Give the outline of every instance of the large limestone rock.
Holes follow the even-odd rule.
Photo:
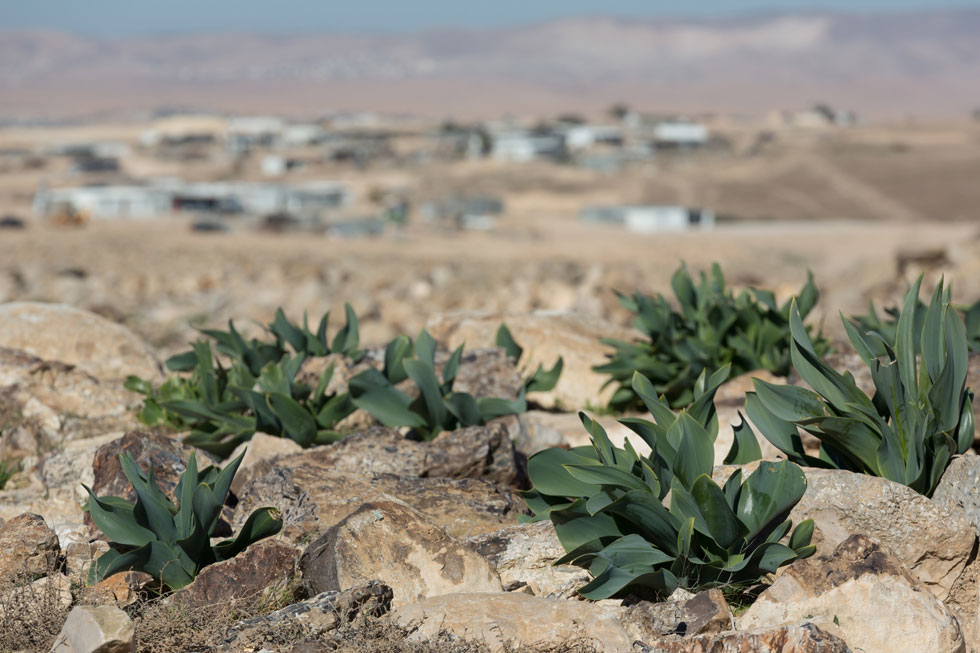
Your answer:
[[[589,602],[553,600],[516,593],[494,594],[455,594],[435,597],[394,609],[391,617],[395,623],[412,631],[410,638],[417,641],[427,640],[444,631],[464,639],[485,643],[493,653],[537,647],[546,650],[578,644],[589,644],[609,653],[632,652],[632,640],[619,618],[622,609],[605,607]]]
[[[131,653],[134,649],[134,627],[128,615],[116,606],[79,606],[72,609],[58,637],[50,649],[51,653]]]
[[[146,343],[128,329],[92,313],[65,305],[30,302],[16,302],[0,305],[0,346],[23,350],[43,359],[72,365],[101,380],[124,380],[129,374],[151,379],[158,379],[162,374],[162,367]]]
[[[972,562],[977,533],[959,509],[938,504],[906,487],[882,478],[836,470],[806,469],[807,491],[789,516],[794,522],[813,517],[816,528],[813,542],[817,547],[817,555],[830,555],[840,543],[853,534],[865,534],[880,543],[911,571],[938,599],[946,601],[969,576],[967,564]]]
[[[798,561],[789,566],[738,620],[739,628],[744,630],[775,627],[804,619],[811,620],[819,626],[830,629],[837,626],[846,642],[857,650],[872,651],[904,651],[910,653],[958,653],[966,650],[963,634],[955,617],[904,565],[867,537],[855,535],[841,543],[832,555]]]
[[[393,589],[395,605],[406,605],[428,597],[446,594],[502,591],[500,580],[486,559],[446,534],[423,514],[401,503],[389,502],[375,502],[364,504],[308,547],[300,562],[304,583],[312,593],[348,590],[376,578]]]
[[[851,653],[852,650],[844,640],[809,622],[801,622],[796,624],[766,628],[701,635],[690,638],[676,637],[667,637],[650,643],[644,642],[634,647],[634,653],[758,653]],[[872,653],[870,649],[864,653]]]
[[[468,545],[488,559],[499,575],[504,589],[508,591],[521,590],[536,596],[556,598],[574,598],[578,589],[592,578],[586,570],[572,565],[552,565],[556,560],[565,555],[565,551],[558,539],[553,525],[549,520],[531,523],[520,524],[466,539]]]
[[[242,599],[260,601],[268,591],[277,591],[288,596],[300,554],[299,550],[272,540],[264,540],[252,545],[242,553],[230,559],[203,568],[191,584],[175,593],[169,600],[177,605],[190,608],[202,608],[210,605],[223,604]]]
[[[281,511],[284,521],[282,537],[288,541],[304,544],[316,538],[364,503],[378,501],[402,501],[418,509],[453,536],[463,537],[493,531],[515,523],[517,514],[526,510],[522,500],[513,492],[500,486],[481,480],[407,477],[389,474],[365,475],[338,473],[332,467],[310,456],[288,460],[281,459],[272,470],[246,484],[242,489],[232,525],[237,532],[252,510],[264,506],[276,507]]]
[[[623,616],[623,620],[629,633],[633,639],[651,642],[674,635],[686,637],[731,631],[734,627],[731,610],[720,589],[710,589],[693,595],[679,588],[667,601],[655,603],[642,601],[628,607]]]
[[[0,526],[0,583],[17,581],[21,577],[31,577],[42,576],[54,571],[60,549],[58,537],[46,524],[43,518],[36,514],[26,513],[8,520]]]
[[[524,479],[523,468],[519,465],[507,425],[503,420],[494,420],[487,425],[464,428],[439,434],[434,440],[427,442],[408,440],[399,430],[380,427],[374,427],[331,445],[318,448],[300,456],[309,456],[319,463],[354,476],[361,476],[379,473],[391,473],[406,476],[455,478],[479,478],[506,485],[519,485]]]
[[[966,454],[954,457],[942,477],[932,497],[933,502],[946,508],[961,511],[968,522],[980,533],[980,457],[971,451]]]
[[[634,330],[615,325],[589,315],[540,311],[528,314],[464,312],[444,314],[431,319],[427,327],[435,338],[453,347],[465,342],[469,347],[494,345],[496,332],[501,323],[506,323],[515,339],[525,349],[519,366],[531,373],[539,363],[550,369],[561,355],[564,360],[563,373],[555,389],[546,393],[535,393],[533,400],[546,408],[560,407],[568,410],[584,409],[588,405],[602,405],[609,401],[615,387],[601,388],[608,378],[593,371],[592,367],[606,363],[606,353],[613,350],[599,342],[599,338],[614,338],[629,341],[640,335]]]
[[[69,441],[83,439],[109,432],[137,428],[139,424],[131,407],[139,398],[115,382],[99,380],[89,374],[64,364],[45,360],[21,350],[0,347],[0,413],[4,429],[0,442],[0,455],[20,457],[49,452]]]

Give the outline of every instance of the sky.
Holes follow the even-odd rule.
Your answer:
[[[402,32],[451,27],[474,28],[504,27],[569,16],[602,15],[629,17],[686,16],[707,17],[761,12],[827,10],[870,12],[915,10],[942,6],[980,8],[980,0],[951,0],[939,3],[933,0],[566,0],[286,0],[0,0],[0,29],[55,29],[91,35],[111,36],[209,31],[252,31],[278,33],[303,32]]]

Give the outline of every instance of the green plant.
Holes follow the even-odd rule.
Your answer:
[[[188,585],[204,567],[233,557],[255,542],[278,533],[283,525],[278,509],[266,507],[257,509],[249,516],[237,537],[212,544],[211,537],[217,525],[234,476],[244,455],[239,456],[222,469],[210,466],[198,471],[195,455],[191,455],[175,489],[176,506],[158,487],[152,467],[144,474],[127,451],[120,455],[120,464],[137,497],[135,504],[114,496],[97,497],[89,487],[83,485],[89,496],[86,508],[95,524],[110,540],[113,548],[101,556],[90,569],[89,580],[93,584],[119,571],[135,570],[147,573],[167,588],[175,590]]]
[[[939,282],[925,311],[918,299],[921,276],[907,294],[897,321],[894,347],[877,333],[865,334],[841,316],[850,341],[870,371],[876,391],[870,400],[857,386],[850,373],[838,374],[820,358],[804,329],[796,308],[791,309],[792,359],[797,373],[814,390],[793,386],[777,386],[755,379],[755,392],[747,395],[746,411],[764,436],[792,460],[806,465],[849,470],[888,478],[928,496],[933,492],[954,453],[963,453],[973,444],[974,422],[971,390],[965,386],[969,359],[964,324],[950,304],[950,289]],[[805,454],[797,428],[814,435],[822,443],[818,457]],[[886,356],[875,355],[875,342],[882,345]],[[921,350],[921,365],[916,354]]]
[[[4,489],[8,481],[17,473],[22,469],[20,461],[6,457],[0,457],[0,490]]]
[[[335,429],[336,424],[355,410],[346,393],[325,393],[335,368],[328,366],[322,373],[315,388],[295,380],[304,359],[303,355],[285,356],[279,360],[267,362],[256,377],[242,360],[235,359],[227,369],[213,358],[209,342],[194,343],[195,367],[190,377],[172,377],[156,390],[147,382],[134,377],[127,378],[126,387],[146,396],[139,417],[146,424],[166,423],[179,430],[190,430],[185,442],[222,458],[231,454],[238,445],[247,440],[257,431],[290,438],[305,447],[333,442],[343,437]]]
[[[869,347],[876,356],[886,356],[885,344],[893,348],[896,346],[897,325],[900,312],[897,307],[884,308],[885,318],[879,315],[873,302],[869,302],[869,313],[862,315],[855,315],[850,318],[852,323],[860,332],[866,334],[872,332],[878,334],[875,338],[869,341]],[[980,299],[970,306],[960,306],[955,309],[962,315],[965,325],[968,351],[973,352],[980,351]],[[927,306],[920,301],[917,304],[917,321],[915,325],[915,333],[920,334]],[[919,343],[916,339],[916,347],[918,352]]]
[[[661,293],[652,298],[637,291],[632,297],[618,294],[620,303],[636,316],[633,325],[647,337],[646,341],[627,342],[615,339],[601,340],[614,349],[607,363],[594,368],[597,372],[610,375],[606,385],[615,383],[619,386],[609,402],[617,412],[642,407],[642,402],[631,387],[631,379],[637,371],[651,380],[658,394],[664,395],[673,407],[682,407],[692,403],[694,382],[703,371],[712,372],[729,363],[735,376],[757,369],[766,369],[780,376],[789,373],[789,300],[780,307],[771,291],[749,288],[736,295],[727,289],[720,267],[713,263],[710,276],[701,273],[697,285],[683,264],[672,276],[671,285],[680,310],[675,310]],[[801,314],[805,317],[818,301],[819,294],[810,273],[796,300]],[[814,346],[825,353],[829,348],[825,340],[818,336]]]
[[[552,390],[557,384],[563,369],[563,357],[559,357],[554,366],[549,370],[545,370],[542,364],[538,365],[535,371],[525,377],[524,385],[526,393],[537,392],[546,392]],[[504,350],[516,366],[522,357],[524,350],[515,340],[509,329],[505,324],[501,324],[496,333],[495,344]]]
[[[515,400],[487,397],[476,398],[467,393],[452,391],[463,352],[463,345],[455,349],[443,367],[441,377],[437,376],[435,361],[436,343],[428,332],[423,330],[414,343],[408,336],[398,336],[386,346],[383,370],[368,369],[350,379],[348,386],[352,404],[366,411],[383,424],[390,427],[410,427],[416,436],[424,440],[430,440],[444,430],[483,424],[496,417],[524,412],[526,408],[524,392]],[[409,379],[418,391],[414,397],[395,386]]]
[[[323,315],[316,333],[310,332],[305,315],[302,327],[290,323],[280,308],[266,331],[274,336],[274,341],[245,340],[229,321],[229,331],[201,330],[214,342],[218,352],[229,361],[227,368],[215,357],[208,340],[193,343],[191,350],[167,359],[167,368],[175,372],[189,372],[190,376],[171,376],[158,388],[138,377],[128,377],[126,388],[144,395],[144,402],[138,418],[147,425],[164,423],[178,430],[190,430],[185,442],[223,458],[258,431],[290,438],[305,447],[333,442],[343,436],[335,430],[336,424],[355,410],[346,393],[325,393],[334,369],[330,365],[324,370],[315,387],[296,381],[297,375],[305,359],[337,353],[356,358],[360,356],[358,320],[352,308],[346,304],[346,323],[328,344],[327,335],[329,313]]]
[[[721,488],[711,479],[717,423],[712,397],[729,372],[726,366],[706,381],[703,372],[694,386],[697,397],[689,408],[675,415],[648,379],[635,372],[631,386],[653,415],[655,422],[634,418],[620,420],[650,445],[651,453],[644,458],[626,441],[623,449],[613,446],[600,424],[580,413],[581,420],[591,435],[591,446],[540,451],[529,459],[528,470],[533,486],[524,496],[536,519],[550,518],[567,554],[554,564],[574,564],[588,569],[594,579],[578,591],[590,599],[603,599],[628,591],[649,590],[661,597],[679,587],[696,590],[716,586],[748,586],[792,560],[812,555],[815,548],[809,544],[814,526],[810,519],[798,525],[785,545],[781,541],[793,526],[785,517],[802,496],[807,484],[801,468],[790,462],[764,462],[744,482],[738,469]],[[759,451],[750,429],[745,425],[729,458],[751,458],[749,437]]]

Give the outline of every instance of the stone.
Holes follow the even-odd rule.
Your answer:
[[[548,423],[548,413],[537,410],[532,410],[518,416],[514,416],[512,425],[510,423],[511,438],[517,450],[523,455],[528,457],[542,450],[552,447],[566,446],[565,439],[561,431]]]
[[[858,651],[905,651],[911,653],[966,652],[965,640],[956,618],[897,558],[867,536],[853,535],[837,546],[833,555],[800,560],[788,566],[737,621],[740,630],[770,628],[805,619],[825,628],[836,626],[847,643]]]
[[[93,461],[93,490],[97,496],[107,495],[120,497],[130,501],[135,501],[135,494],[131,484],[123,472],[119,459],[120,453],[128,452],[140,468],[145,472],[152,466],[159,488],[173,500],[173,492],[185,467],[192,450],[169,436],[141,431],[131,431],[120,438],[104,444],[96,451]],[[202,458],[199,462],[199,468],[207,467],[208,461]]]
[[[121,381],[131,374],[156,381],[162,377],[164,370],[148,345],[127,328],[92,313],[62,304],[48,304],[36,302],[14,302],[0,305],[0,346],[23,350],[43,359],[71,365],[99,379]]]
[[[623,619],[632,638],[636,640],[650,641],[671,635],[690,637],[706,634],[717,634],[733,629],[732,613],[720,589],[711,589],[692,595],[686,592],[679,596],[672,595],[670,600],[657,603],[641,601],[626,608]]]
[[[259,650],[259,646],[267,642],[269,635],[284,631],[295,633],[297,627],[301,628],[305,637],[315,638],[359,617],[378,617],[390,611],[393,594],[391,588],[377,581],[372,581],[361,586],[341,592],[331,591],[321,593],[308,600],[297,602],[277,611],[238,622],[226,631],[223,645],[219,650],[237,653],[243,650]]]
[[[472,344],[463,351],[453,389],[454,391],[468,393],[478,398],[497,397],[515,400],[523,389],[523,381],[512,361],[503,350],[495,347],[475,349]],[[451,352],[438,351],[436,358],[436,368],[439,375]]]
[[[47,574],[55,569],[60,549],[58,537],[47,525],[41,515],[26,513],[7,520],[0,528],[0,582],[13,582],[24,576],[30,577]]]
[[[61,632],[50,649],[51,653],[131,653],[134,649],[134,627],[128,615],[116,606],[77,606],[71,610]]]
[[[0,413],[4,430],[0,442],[0,455],[15,457],[33,456],[46,453],[68,441],[83,439],[114,431],[123,431],[140,425],[130,406],[138,402],[138,396],[124,389],[120,383],[100,380],[69,365],[45,360],[23,351],[0,347]]]
[[[249,440],[241,444],[228,456],[228,460],[233,460],[244,452],[244,457],[232,482],[231,490],[236,496],[249,479],[267,472],[278,457],[299,454],[304,451],[303,447],[290,438],[274,436],[256,431]]]
[[[465,543],[486,558],[497,572],[505,591],[524,590],[535,596],[567,599],[576,597],[578,588],[586,584],[592,578],[586,570],[572,565],[553,566],[554,562],[566,553],[558,539],[553,525],[549,520],[515,525],[496,531],[467,538]]]
[[[87,591],[86,598],[98,604],[111,604],[124,609],[135,603],[141,596],[140,592],[143,587],[152,581],[152,577],[148,574],[136,571],[122,571],[105,578]]]
[[[300,554],[299,550],[273,540],[263,540],[250,546],[243,552],[233,558],[204,567],[191,584],[173,594],[168,600],[175,604],[191,608],[200,608],[210,605],[227,603],[241,599],[256,599],[264,597],[270,592],[277,592],[287,595],[291,594],[297,564]]]
[[[284,525],[281,537],[286,541],[297,544],[307,544],[366,502],[400,500],[420,510],[451,535],[462,537],[493,531],[515,523],[517,514],[527,512],[524,503],[513,491],[482,480],[404,477],[390,474],[358,475],[339,473],[310,456],[290,460],[281,459],[273,469],[245,485],[241,492],[232,525],[236,533],[251,511],[259,507],[270,506],[278,508],[282,513]]]
[[[974,562],[977,532],[967,521],[962,511],[954,507],[940,505],[905,486],[881,478],[839,470],[806,469],[807,491],[789,515],[795,524],[809,517],[815,521],[814,543],[818,555],[831,555],[839,544],[853,534],[865,534],[878,542],[911,570],[939,600],[944,601],[968,578],[967,565]]]
[[[422,641],[435,638],[442,630],[463,639],[484,643],[493,653],[537,647],[547,650],[579,644],[590,644],[607,653],[632,652],[632,640],[619,619],[620,609],[603,607],[589,602],[554,600],[517,593],[495,594],[456,594],[433,597],[411,605],[393,608],[391,618],[396,624],[411,631],[409,640]]]
[[[530,397],[534,402],[547,409],[559,408],[572,411],[607,403],[615,389],[612,385],[602,388],[608,377],[592,371],[593,367],[607,362],[606,354],[613,349],[602,344],[600,338],[614,338],[630,341],[641,335],[635,330],[619,326],[586,314],[562,312],[540,311],[532,313],[457,312],[440,315],[430,320],[427,327],[436,339],[452,347],[465,343],[469,346],[494,346],[497,329],[502,323],[506,324],[517,342],[525,349],[519,365],[527,373],[532,373],[540,363],[550,370],[560,355],[564,360],[563,371],[558,383],[552,391],[535,393]]]
[[[500,580],[486,559],[443,531],[423,514],[401,503],[389,502],[373,502],[364,504],[307,547],[300,562],[304,583],[311,593],[348,590],[376,578],[391,588],[394,594],[394,605],[406,605],[428,597],[446,594],[502,591]]]
[[[643,642],[633,648],[634,653],[759,653],[851,653],[852,650],[843,639],[812,623],[802,622],[770,628],[755,629],[746,631],[733,631],[717,634],[708,634],[687,638],[676,636],[661,639],[651,643]],[[865,653],[873,653],[870,648]]]
[[[966,454],[956,456],[952,459],[935,490],[932,497],[933,502],[947,508],[953,508],[961,512],[969,523],[980,533],[980,457],[970,450]]]
[[[522,465],[518,464],[517,454],[511,441],[506,417],[481,426],[474,426],[441,433],[433,441],[421,442],[408,439],[397,429],[374,427],[352,435],[337,443],[315,449],[296,457],[307,456],[340,472],[360,475],[384,473],[395,473],[404,476],[458,478],[478,478],[513,486],[522,485],[526,479]]]

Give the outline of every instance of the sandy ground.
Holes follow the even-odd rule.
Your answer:
[[[799,287],[811,268],[823,295],[816,316],[833,335],[840,335],[836,311],[862,311],[870,298],[886,305],[900,297],[907,281],[926,269],[930,281],[943,272],[954,284],[956,300],[972,303],[980,294],[980,227],[967,223],[859,223],[855,222],[745,223],[702,232],[643,235],[556,218],[539,220],[533,231],[452,235],[410,229],[400,237],[340,240],[306,234],[192,233],[184,221],[104,222],[73,230],[34,224],[22,231],[0,231],[0,300],[59,301],[94,310],[126,324],[166,351],[180,349],[193,334],[189,324],[222,325],[227,319],[269,321],[278,305],[297,318],[306,310],[314,317],[349,300],[361,316],[365,341],[378,342],[400,331],[415,332],[436,313],[458,310],[524,311],[537,310],[575,310],[599,315],[617,323],[628,323],[628,315],[617,305],[613,291],[669,292],[669,277],[681,260],[697,271],[718,260],[732,284],[768,286],[785,298]],[[899,269],[900,258],[942,259],[909,263]]]

